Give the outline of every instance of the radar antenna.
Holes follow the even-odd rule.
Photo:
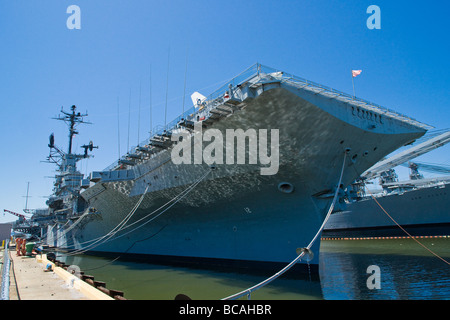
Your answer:
[[[72,154],[72,143],[73,137],[74,135],[79,133],[79,132],[75,130],[76,126],[81,123],[88,124],[93,124],[91,123],[86,121],[82,118],[88,115],[87,113],[83,114],[79,113],[81,112],[76,113],[76,106],[72,104],[71,108],[72,112],[71,113],[65,112],[62,107],[60,112],[64,115],[60,115],[57,117],[52,119],[60,120],[64,121],[69,127],[69,141],[68,154]]]
[[[72,151],[73,136],[79,133],[76,129],[77,125],[82,124],[93,124],[83,119],[88,115],[87,112],[83,114],[79,112],[76,112],[76,106],[72,104],[71,108],[71,112],[65,112],[61,107],[61,114],[56,117],[52,118],[52,119],[64,121],[68,125],[69,129],[69,139],[68,152],[66,153],[59,148],[55,145],[55,138],[54,133],[50,134],[48,147],[50,148],[50,153],[46,161],[57,164],[63,172],[69,166],[75,168],[75,162],[89,157],[88,152],[94,149],[99,147],[94,145],[92,141],[87,145],[80,146],[84,149],[84,154],[73,154]]]

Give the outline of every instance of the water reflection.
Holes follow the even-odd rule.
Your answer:
[[[77,264],[86,274],[93,275],[96,279],[106,282],[108,288],[124,291],[126,299],[141,300],[173,300],[177,294],[182,293],[194,299],[207,299],[218,300],[252,286],[272,275],[270,274],[248,274],[229,272],[223,272],[207,270],[157,265],[139,262],[119,261],[109,264],[106,258],[83,255],[79,256],[66,258],[66,264]],[[287,299],[292,300],[297,299],[322,299],[320,283],[317,276],[303,275],[295,278],[282,278],[263,288],[251,294],[251,299]]]
[[[371,240],[349,241],[324,241],[320,262],[320,276],[323,295],[325,299],[408,299],[450,299],[450,267],[442,261],[430,254],[424,249],[409,239],[400,240]],[[425,244],[442,256],[449,257],[450,239],[427,239]],[[369,289],[367,285],[368,276],[372,275],[367,273],[367,267],[374,264],[380,268],[380,289]]]
[[[351,299],[450,299],[450,267],[426,251],[411,240],[366,240],[362,241],[322,241],[320,257],[320,276],[308,275],[277,279],[267,286],[252,293],[251,299],[282,299],[287,300],[310,299],[344,300]],[[252,286],[267,278],[270,274],[248,274],[156,265],[140,262],[124,261],[92,256],[81,255],[62,259],[68,264],[78,265],[87,274],[93,275],[98,280],[106,282],[108,288],[124,291],[127,299],[141,300],[146,299],[158,300],[165,299],[172,300],[177,294],[182,293],[194,299],[220,299]],[[450,238],[446,239],[429,239],[422,241],[434,251],[448,260],[450,256]],[[370,290],[367,286],[368,273],[366,268],[371,265],[380,267],[380,289]]]

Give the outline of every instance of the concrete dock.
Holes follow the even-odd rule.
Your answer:
[[[10,277],[10,300],[114,300],[114,299],[76,277],[62,268],[58,267],[53,263],[46,259],[46,255],[26,256],[18,256],[12,247],[9,252],[11,258]],[[52,265],[52,271],[45,270],[48,264]],[[3,255],[8,254],[8,252],[2,251]]]

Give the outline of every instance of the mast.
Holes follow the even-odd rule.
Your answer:
[[[23,210],[25,213],[29,213],[28,210],[28,206],[29,192],[29,188],[30,182],[27,182],[27,191],[26,196],[23,196],[26,198],[25,209]]]
[[[62,108],[61,110],[61,114],[62,112],[63,116],[59,115],[57,118],[53,118],[53,119],[65,121],[64,122],[69,125],[69,137],[68,154],[72,154],[72,144],[73,136],[79,133],[75,129],[78,124],[82,123],[87,124],[91,124],[90,122],[84,121],[83,117],[87,116],[87,112],[86,114],[81,114],[80,112],[76,113],[75,111],[77,106],[73,105],[71,107],[72,112],[71,113],[65,112]]]

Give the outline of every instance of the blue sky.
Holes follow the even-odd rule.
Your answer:
[[[356,95],[410,116],[440,129],[450,127],[450,60],[448,56],[450,49],[448,15],[450,4],[440,1],[417,2],[413,1],[342,1],[244,0],[238,1],[168,0],[162,1],[62,0],[23,1],[1,0],[0,5],[0,121],[2,182],[0,186],[0,208],[20,212],[24,207],[27,182],[30,182],[29,208],[45,207],[45,197],[51,193],[53,180],[45,177],[55,175],[54,166],[43,162],[48,154],[48,136],[54,131],[56,145],[67,148],[67,128],[63,123],[50,119],[58,114],[62,106],[67,111],[73,103],[82,111],[87,111],[92,125],[80,127],[80,134],[74,138],[74,147],[81,153],[81,145],[93,140],[100,148],[94,152],[95,157],[78,164],[83,173],[105,168],[118,158],[117,100],[119,99],[121,154],[125,153],[127,144],[133,145],[147,137],[150,126],[150,68],[152,81],[153,126],[164,123],[167,69],[169,59],[168,120],[182,112],[186,59],[187,63],[185,108],[191,107],[190,94],[198,90],[206,95],[237,74],[257,62],[276,68],[348,93],[352,93],[350,69],[363,69],[362,74],[355,79]],[[70,16],[65,10],[73,3],[81,8],[81,30],[69,30],[65,23]],[[370,15],[365,10],[373,3],[381,8],[381,30],[369,30],[365,24]],[[421,161],[450,164],[450,148],[446,146],[422,157]],[[129,139],[127,133],[130,90],[131,94],[131,129]],[[0,216],[0,222],[15,220],[13,216]]]

